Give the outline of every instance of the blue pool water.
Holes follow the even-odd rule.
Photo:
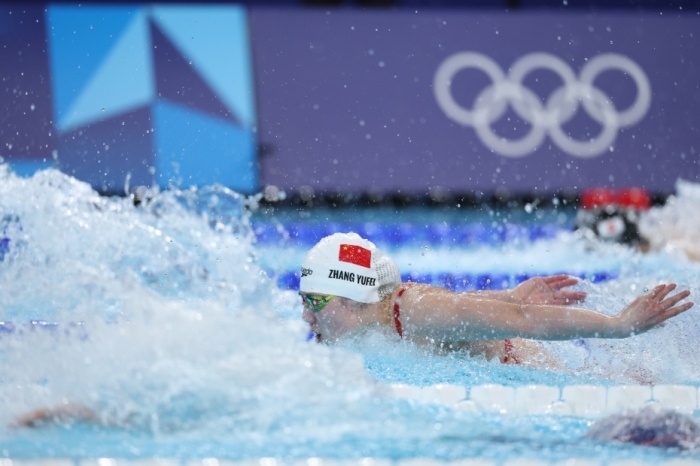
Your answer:
[[[574,211],[566,204],[541,210],[533,206],[511,210],[390,208],[273,210],[256,207],[256,201],[218,187],[156,193],[149,204],[135,209],[128,198],[102,198],[86,185],[51,169],[22,179],[0,164],[0,342],[0,456],[16,459],[45,458],[171,458],[179,460],[214,457],[229,460],[271,457],[289,460],[317,457],[336,459],[478,458],[500,462],[510,458],[548,459],[594,458],[604,462],[632,459],[650,462],[677,457],[700,460],[700,454],[595,442],[582,438],[592,420],[574,416],[516,416],[474,412],[396,398],[387,387],[393,383],[425,386],[442,382],[470,387],[489,383],[515,387],[530,384],[554,385],[655,383],[700,385],[697,308],[646,334],[619,341],[587,340],[544,344],[563,363],[560,371],[501,365],[461,354],[435,355],[390,335],[372,334],[332,347],[307,343],[293,277],[307,248],[320,236],[334,230],[359,229],[395,258],[405,278],[431,282],[462,290],[512,285],[531,275],[566,272],[583,278],[580,286],[590,292],[587,305],[607,314],[617,312],[626,302],[660,281],[673,280],[697,295],[700,266],[669,250],[641,255],[621,245],[592,245],[571,232]],[[77,424],[34,430],[12,428],[13,419],[34,409],[76,401],[94,408],[108,427]]]

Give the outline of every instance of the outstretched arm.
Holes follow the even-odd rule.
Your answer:
[[[404,331],[407,336],[424,337],[440,340],[454,341],[461,340],[477,340],[518,337],[546,340],[559,340],[594,337],[609,338],[622,338],[646,331],[664,321],[691,308],[693,302],[679,303],[690,295],[689,290],[672,294],[676,284],[658,286],[633,301],[616,316],[611,317],[591,310],[569,306],[545,304],[518,304],[485,298],[472,294],[459,294],[440,288],[423,285],[411,286],[401,298],[401,312],[404,317]]]
[[[586,297],[586,291],[570,290],[565,289],[577,284],[579,280],[577,278],[563,274],[542,277],[533,277],[524,281],[512,289],[500,290],[492,290],[473,292],[472,293],[483,297],[512,303],[535,304],[546,304],[569,305],[584,301]]]

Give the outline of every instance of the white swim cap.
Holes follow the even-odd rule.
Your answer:
[[[384,255],[374,244],[355,233],[336,233],[320,240],[308,253],[302,265],[300,285],[300,292],[325,294],[338,296],[364,303],[375,303],[390,295],[401,282],[400,274],[397,266],[389,257]]]

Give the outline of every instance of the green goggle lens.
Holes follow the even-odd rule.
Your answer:
[[[315,295],[308,295],[299,293],[302,299],[303,304],[315,313],[319,312],[336,296],[330,295],[323,296]]]

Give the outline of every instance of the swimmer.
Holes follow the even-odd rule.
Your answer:
[[[700,426],[691,417],[669,409],[659,409],[649,406],[639,409],[626,411],[608,416],[595,422],[584,436],[595,441],[629,443],[648,447],[669,448],[680,450],[697,450],[700,445]],[[70,403],[51,408],[41,408],[28,413],[16,419],[10,427],[37,429],[55,426],[71,426],[78,423],[101,425],[107,427],[119,427],[121,426],[103,420],[91,409],[82,405]],[[124,422],[121,427],[129,426],[129,422]]]
[[[371,242],[354,233],[337,233],[324,238],[309,251],[302,265],[299,291],[303,302],[303,317],[318,340],[333,343],[342,337],[369,329],[381,329],[420,345],[430,345],[441,350],[464,349],[482,354],[490,359],[497,358],[502,362],[541,365],[533,355],[536,342],[524,340],[565,340],[583,338],[623,338],[645,332],[666,320],[692,308],[693,302],[680,303],[690,295],[689,291],[675,292],[676,284],[661,284],[631,302],[615,316],[609,316],[573,305],[585,299],[585,293],[566,289],[578,281],[574,278],[562,275],[527,280],[513,289],[488,292],[456,293],[443,288],[424,284],[401,282],[398,267]]]
[[[582,194],[581,208],[577,213],[575,227],[578,235],[593,245],[597,242],[622,244],[630,247],[641,253],[664,252],[683,256],[690,261],[700,262],[700,247],[695,239],[698,226],[698,208],[700,197],[700,184],[679,180],[676,184],[676,195],[670,196],[662,206],[653,206],[650,194],[640,188],[631,188],[615,191],[605,188],[595,188],[587,190]]]
[[[641,188],[622,189],[617,191],[606,188],[593,188],[584,191],[581,196],[580,205],[581,209],[577,212],[575,226],[577,232],[587,240],[598,240],[603,242],[624,244],[637,249],[641,252],[649,252],[649,241],[640,233],[638,225],[641,217],[651,206],[651,195]]]
[[[667,409],[659,409],[652,406],[647,406],[640,409],[621,412],[596,421],[585,435],[588,439],[604,442],[630,443],[642,446],[683,450],[697,449],[700,445],[700,426],[692,417]],[[95,411],[82,405],[74,404],[65,404],[57,407],[37,409],[20,417],[12,424],[11,428],[44,428],[54,426],[70,426],[76,423],[83,423],[117,427],[99,417]]]
[[[690,417],[672,410],[664,409],[657,409],[651,406],[647,406],[642,409],[615,414],[596,422],[585,436],[591,439],[601,441],[611,441],[666,448],[685,449],[697,449],[700,444],[700,426]]]
[[[81,404],[69,403],[50,408],[42,408],[34,410],[17,418],[11,427],[16,428],[22,427],[33,428],[47,427],[53,425],[69,425],[77,422],[94,423],[99,423],[99,417],[95,411]]]

